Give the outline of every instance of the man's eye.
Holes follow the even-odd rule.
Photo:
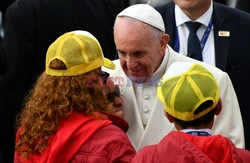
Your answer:
[[[139,58],[142,57],[144,57],[146,54],[142,52],[139,52],[135,53],[135,56]]]
[[[118,55],[123,56],[127,53],[120,51],[119,52],[118,50]]]

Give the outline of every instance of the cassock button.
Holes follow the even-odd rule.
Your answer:
[[[150,97],[147,95],[145,95],[144,98],[145,100],[149,100]]]

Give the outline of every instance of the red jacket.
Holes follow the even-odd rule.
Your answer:
[[[249,151],[237,148],[235,146],[229,139],[221,136],[222,135],[208,136],[195,136],[184,133],[185,132],[172,131],[160,141],[158,145],[153,145],[142,148],[135,156],[132,160],[132,163],[159,163],[161,162],[166,163],[170,162],[179,163],[188,163],[192,162],[205,163],[250,163],[250,153]]]
[[[127,136],[123,130],[116,126],[109,120],[98,120],[83,115],[75,112],[72,112],[68,119],[63,122],[59,127],[57,133],[50,138],[49,143],[47,147],[44,152],[40,155],[34,154],[29,157],[28,160],[22,160],[15,152],[14,162],[23,162],[32,163],[36,162],[43,163],[53,163],[58,162],[62,163],[75,162],[116,162],[130,162],[134,155],[135,155],[135,151],[130,142]],[[118,119],[119,124],[122,124],[124,129],[124,121]],[[17,140],[18,142],[18,135]]]

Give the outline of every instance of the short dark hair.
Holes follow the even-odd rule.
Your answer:
[[[213,108],[213,109],[203,116],[197,119],[190,121],[185,121],[175,118],[174,118],[176,123],[181,126],[182,129],[185,129],[191,127],[197,127],[201,125],[202,124],[207,124],[211,122],[213,120],[215,112],[215,108]],[[209,100],[204,102],[195,110],[194,114],[198,114],[200,112],[204,110],[208,107],[210,107],[213,103],[213,101],[211,100]]]

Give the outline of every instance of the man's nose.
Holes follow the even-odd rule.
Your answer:
[[[136,59],[132,57],[128,57],[126,60],[126,62],[127,68],[132,70],[136,68],[135,67],[139,64],[138,63]]]

